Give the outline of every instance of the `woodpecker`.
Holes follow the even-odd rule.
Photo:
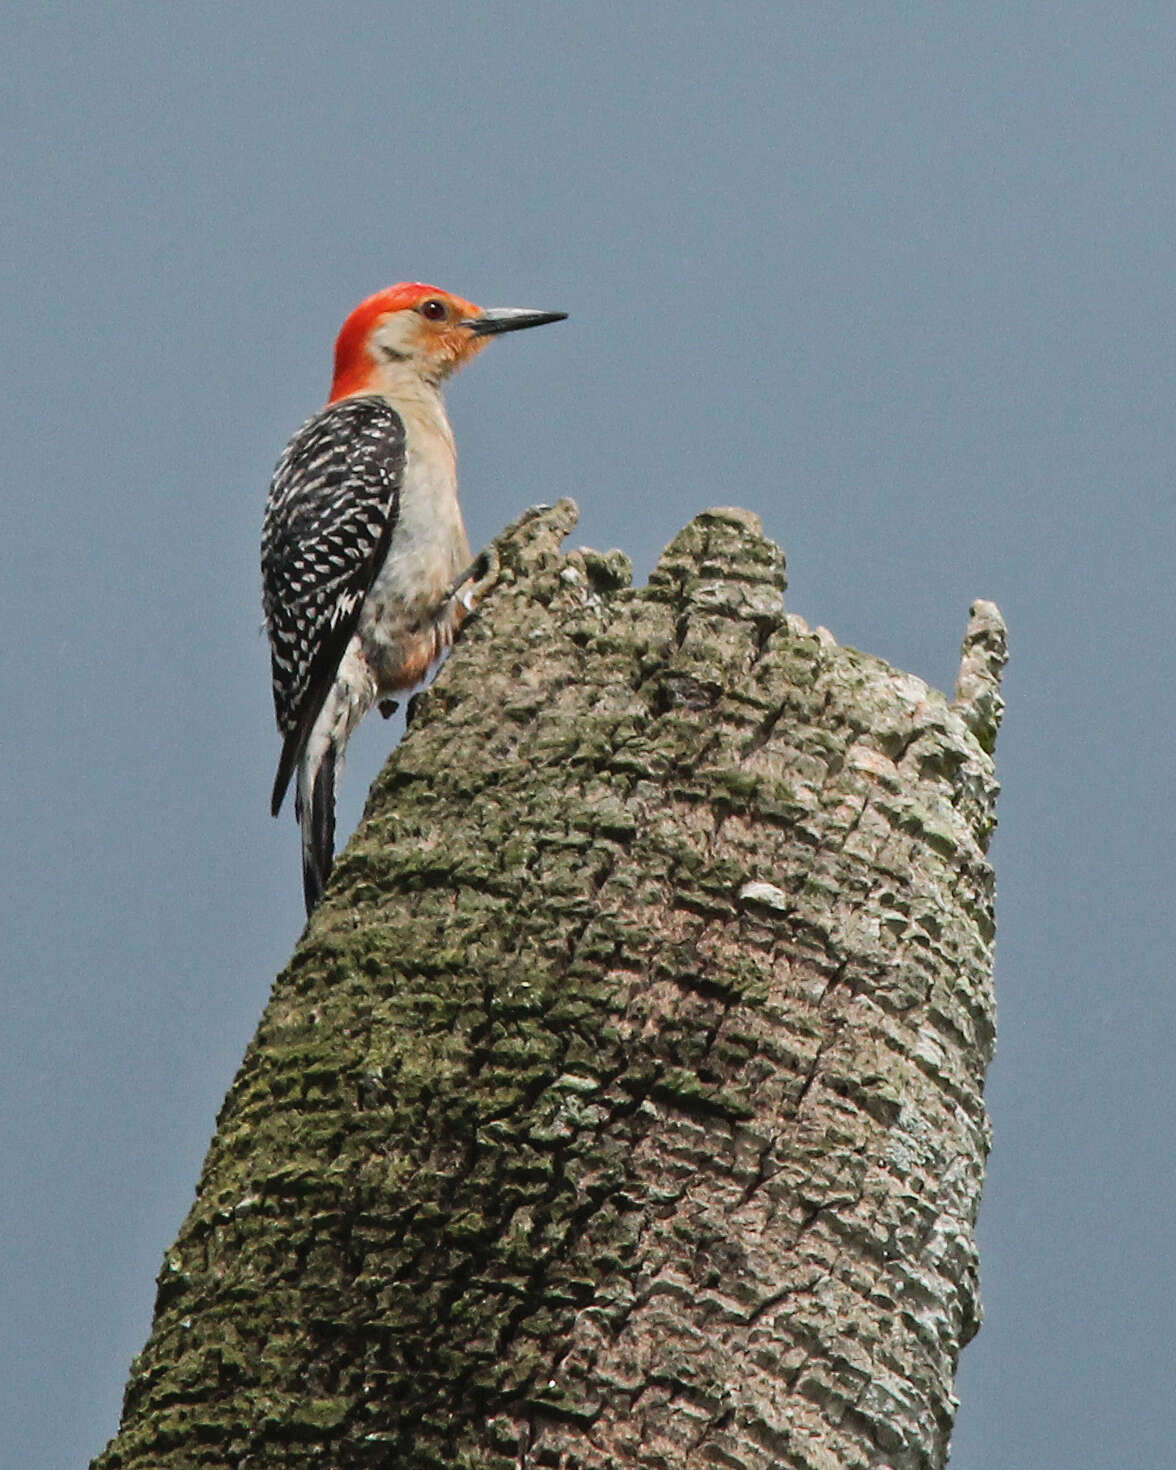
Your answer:
[[[488,580],[471,554],[458,497],[455,441],[441,395],[443,382],[496,335],[566,319],[566,312],[484,308],[430,285],[412,281],[387,288],[362,301],[346,319],[336,341],[333,386],[326,406],[299,428],[278,462],[268,494],[261,543],[263,602],[270,643],[275,714],[283,742],[270,807],[277,817],[292,777],[295,782],[295,813],[301,829],[303,885],[308,916],[321,896],[333,863],[335,794],[349,735],[376,701],[390,714],[393,698],[419,685],[445,652]]]

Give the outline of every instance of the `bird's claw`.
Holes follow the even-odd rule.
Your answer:
[[[492,542],[480,552],[478,556],[455,581],[446,594],[445,601],[458,600],[467,612],[472,612],[480,599],[498,579],[500,568],[500,560],[497,548]]]

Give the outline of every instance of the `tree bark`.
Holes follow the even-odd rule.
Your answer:
[[[525,518],[501,538],[502,579],[427,695],[374,789],[363,821],[274,993],[222,1110],[192,1210],[164,1261],[151,1339],[132,1368],[121,1429],[94,1466],[115,1467],[501,1467],[696,1467],[920,1470],[946,1461],[957,1353],[978,1327],[975,1219],[989,1134],[981,1087],[993,1044],[991,832],[1004,627],[991,603],[973,606],[955,702],[784,612],[784,559],[747,511],[710,510],[669,546],[647,588],[632,590],[625,556],[559,549],[576,513],[568,501]]]

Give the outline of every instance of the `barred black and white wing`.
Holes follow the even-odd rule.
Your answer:
[[[270,488],[262,536],[263,603],[270,641],[275,711],[283,746],[272,794],[272,811],[276,816],[357,624],[362,604],[386,556],[396,523],[405,457],[405,429],[399,415],[379,396],[356,396],[332,404],[310,419],[294,436],[278,464]]]

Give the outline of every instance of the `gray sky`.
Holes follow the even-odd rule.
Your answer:
[[[629,549],[643,576],[670,535],[708,503],[755,508],[790,556],[792,609],[943,687],[951,683],[970,599],[995,597],[1012,628],[998,842],[1000,1044],[989,1091],[997,1136],[981,1223],[986,1326],[963,1360],[953,1470],[1169,1465],[1171,1452],[1174,1205],[1172,665],[1176,16],[1169,4],[348,4],[81,5],[5,5],[1,241],[6,574],[0,582],[4,722],[0,1193],[0,1462],[35,1470],[83,1464],[113,1432],[129,1360],[148,1332],[155,1274],[189,1204],[217,1109],[301,922],[295,827],[267,815],[276,749],[260,620],[257,541],[266,483],[282,443],[326,393],[334,331],[357,299],[399,278],[423,278],[487,304],[565,308],[571,322],[494,345],[450,392],[472,540],[480,545],[527,504],[571,493],[582,506],[580,541]],[[356,741],[342,807],[352,823],[392,733],[374,720]]]

